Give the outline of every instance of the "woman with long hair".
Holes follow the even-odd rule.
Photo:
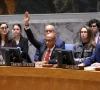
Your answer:
[[[16,43],[13,37],[12,36],[9,31],[8,24],[4,22],[0,23],[0,47],[2,51],[2,48],[5,48],[5,47],[16,47]],[[7,54],[9,58],[5,57],[6,55],[4,55],[4,52],[1,51],[1,54],[0,54],[0,65],[7,65],[8,62],[9,61],[9,58],[13,60],[13,58],[10,58],[11,56],[10,54],[9,55]],[[8,61],[6,61],[6,58],[8,59]],[[10,62],[9,63],[10,63]]]
[[[16,43],[13,37],[11,37],[8,26],[8,24],[4,22],[0,23],[0,47],[16,47]]]
[[[95,50],[95,46],[96,44],[93,33],[92,33],[91,29],[87,26],[86,25],[81,28],[79,34],[80,32],[80,41],[75,44],[73,48],[73,52],[75,60],[75,63],[78,64],[83,62],[83,61],[91,56]]]

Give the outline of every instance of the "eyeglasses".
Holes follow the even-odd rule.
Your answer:
[[[51,40],[45,40],[45,42],[51,42],[55,40],[55,39]]]
[[[96,25],[92,25],[89,27],[96,27]]]
[[[50,32],[50,33],[54,31],[55,30],[45,30],[46,33]]]
[[[3,29],[7,29],[7,27],[1,27],[0,29],[5,30]]]

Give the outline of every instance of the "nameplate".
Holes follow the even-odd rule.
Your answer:
[[[22,67],[35,67],[34,63],[17,63],[11,62],[11,66]]]
[[[83,66],[73,65],[63,65],[62,68],[66,69],[79,70],[84,70],[84,67]]]
[[[100,67],[98,68],[99,67],[95,68],[96,71],[100,71]]]

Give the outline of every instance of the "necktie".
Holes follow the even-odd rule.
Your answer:
[[[46,54],[45,59],[47,62],[49,59],[50,53],[50,49],[49,49]]]

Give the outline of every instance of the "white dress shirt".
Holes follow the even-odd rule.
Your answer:
[[[44,52],[42,57],[41,58],[42,61],[45,61],[45,58],[47,53],[49,49],[48,47]],[[50,61],[50,57],[55,46],[51,48],[50,49],[50,54],[49,59]]]
[[[95,41],[97,44],[99,36],[100,33],[98,32],[95,36]]]

